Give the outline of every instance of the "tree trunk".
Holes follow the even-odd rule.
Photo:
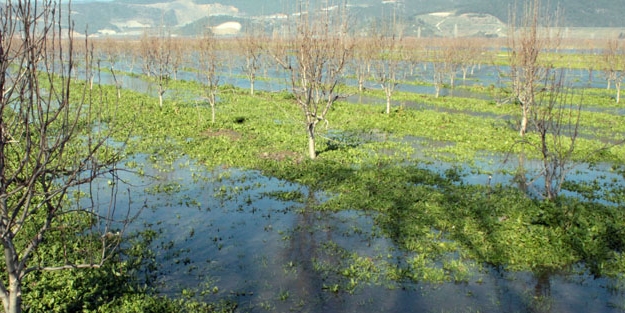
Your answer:
[[[390,114],[391,108],[391,94],[390,90],[387,89],[386,92],[386,114]]]
[[[214,124],[215,122],[216,116],[216,112],[215,105],[213,102],[211,105],[211,123]]]
[[[22,313],[21,301],[22,303],[21,288],[21,282],[17,278],[13,278],[10,283],[9,298],[9,302],[8,307],[5,312],[8,313]]]
[[[159,107],[162,108],[163,106],[163,97],[164,91],[162,90],[160,90],[158,94],[159,94]]]
[[[316,158],[315,141],[315,133],[314,135],[315,128],[315,124],[310,122],[307,128],[308,132],[308,141],[309,155],[310,159],[314,159]]]
[[[616,102],[617,104],[620,103],[621,86],[621,81],[616,81],[615,83],[615,87],[617,92],[616,97]]]
[[[20,313],[22,310],[21,305],[22,299],[20,274],[18,268],[18,255],[11,240],[3,240],[5,264],[6,266],[6,273],[8,277],[8,286],[6,285],[6,289],[3,289],[4,292],[1,296],[5,313]]]
[[[364,89],[364,76],[361,74],[359,74],[358,79],[358,87],[359,93],[362,93]]]
[[[529,109],[527,105],[523,104],[522,107],[522,113],[521,124],[520,128],[519,133],[521,137],[525,137],[524,136],[527,130],[528,121]]]
[[[554,177],[554,173],[550,163],[549,150],[547,145],[546,132],[542,129],[541,138],[541,151],[543,160],[544,174],[544,180],[545,196],[547,200],[551,201],[555,199],[555,194],[553,188],[552,181]]]

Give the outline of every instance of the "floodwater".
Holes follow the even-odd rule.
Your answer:
[[[143,165],[146,176],[141,177],[127,172],[120,173],[129,184],[127,189],[134,203],[145,203],[147,207],[141,213],[133,231],[148,227],[157,231],[159,235],[153,247],[157,254],[158,271],[157,286],[163,294],[178,296],[185,290],[193,291],[198,299],[206,301],[230,300],[237,303],[239,312],[551,312],[625,312],[624,286],[622,281],[603,278],[597,279],[586,273],[582,265],[560,272],[531,273],[527,272],[512,272],[487,266],[473,272],[466,282],[435,284],[388,280],[358,281],[353,288],[346,288],[351,282],[339,272],[352,265],[355,259],[375,263],[401,263],[413,255],[398,247],[378,229],[372,214],[355,211],[323,212],[311,210],[309,204],[321,201],[331,196],[308,188],[262,175],[258,172],[219,168],[209,169],[183,158],[172,165],[154,164],[138,156],[136,162]],[[487,156],[461,168],[466,170],[465,182],[475,184],[509,184],[512,177],[499,169],[515,167],[509,164],[503,165],[504,156]],[[571,179],[623,179],[609,171],[609,166],[588,168],[580,165],[571,172]],[[137,78],[124,77],[121,86],[143,92],[154,93],[149,84]],[[278,79],[257,81],[257,90],[276,91],[286,89],[285,81]],[[480,83],[498,84],[499,78],[496,69],[483,67]],[[248,89],[249,84],[237,70],[222,82]],[[398,90],[433,94],[434,87],[401,85]],[[578,71],[578,84],[599,84],[589,73]],[[444,170],[458,165],[430,160],[429,167]],[[180,73],[180,79],[197,80],[196,74]],[[410,108],[431,109],[417,103],[402,103]],[[118,197],[118,207],[128,207],[127,200]],[[112,78],[103,74],[101,80],[109,84]],[[418,145],[419,138],[405,138]]]
[[[237,312],[532,312],[622,312],[625,306],[621,282],[608,279],[596,279],[585,273],[581,266],[561,273],[542,273],[512,272],[489,267],[474,271],[466,282],[434,284],[387,280],[362,281],[353,289],[343,288],[350,281],[340,274],[340,270],[349,266],[355,257],[374,262],[401,263],[412,255],[408,252],[402,251],[377,228],[372,215],[358,211],[322,212],[310,210],[308,204],[324,200],[329,196],[295,184],[264,176],[260,172],[221,168],[207,169],[183,158],[172,165],[153,164],[139,157],[136,162],[144,165],[145,177],[122,172],[134,203],[147,203],[134,227],[149,227],[160,233],[153,247],[157,253],[158,273],[157,285],[163,294],[178,296],[184,289],[194,291],[198,299],[206,301],[230,300],[238,304]],[[276,195],[296,195],[282,199]]]

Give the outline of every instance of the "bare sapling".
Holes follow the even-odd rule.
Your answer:
[[[220,71],[221,61],[218,54],[219,52],[217,39],[210,29],[207,29],[200,39],[199,50],[200,76],[204,84],[204,95],[208,102],[211,108],[211,122],[215,124],[216,114],[216,108],[217,94],[219,90]]]
[[[447,73],[445,64],[444,59],[445,52],[439,49],[428,50],[428,54],[432,60],[432,77],[435,90],[435,97],[438,98],[444,85],[444,79]]]
[[[552,15],[544,12],[540,0],[532,0],[525,7],[520,21],[517,20],[516,13],[511,14],[509,29],[509,48],[510,74],[512,81],[513,94],[518,102],[521,110],[521,120],[519,134],[523,137],[528,130],[529,121],[532,107],[536,105],[536,94],[546,87],[541,83],[546,81],[546,73],[550,65],[543,62],[540,55],[550,49],[556,49],[562,39],[557,27],[559,15],[557,11]]]
[[[287,73],[292,93],[303,115],[305,128],[308,139],[308,152],[310,159],[315,159],[317,155],[315,144],[316,129],[319,123],[328,123],[327,115],[335,101],[342,97],[339,88],[343,78],[342,75],[351,56],[353,49],[352,41],[348,37],[348,23],[345,13],[345,4],[338,5],[336,10],[320,10],[316,13],[300,5],[300,12],[295,23],[295,31],[286,38],[274,44],[272,55],[277,62]]]
[[[156,84],[159,102],[159,107],[163,108],[163,98],[166,91],[168,90],[170,81],[175,73],[177,72],[175,59],[176,59],[172,36],[166,31],[164,26],[159,26],[156,33],[146,31],[141,39],[140,53],[143,61],[143,73]]]
[[[243,37],[238,39],[238,45],[245,59],[245,63],[243,67],[243,71],[247,77],[250,84],[250,94],[254,96],[255,90],[255,86],[257,75],[263,64],[263,52],[266,48],[264,44],[267,39],[266,35],[260,26],[249,25]]]
[[[353,57],[349,63],[350,68],[356,77],[358,85],[358,90],[361,94],[365,88],[365,83],[370,76],[372,60],[375,56],[375,51],[371,50],[372,45],[371,40],[366,36],[353,37],[353,46],[354,48]]]
[[[399,83],[398,75],[402,64],[404,60],[403,55],[403,31],[402,26],[395,17],[395,12],[393,12],[393,18],[389,20],[390,25],[386,27],[374,27],[372,31],[374,35],[371,47],[376,54],[372,61],[374,71],[375,79],[385,93],[386,99],[386,114],[390,114],[392,103],[392,95]]]
[[[72,28],[63,28],[72,21],[62,21],[62,16],[70,16],[68,6],[67,11],[53,1],[20,1],[16,3],[9,0],[0,9],[1,20],[0,25],[0,89],[2,93],[0,97],[0,243],[3,249],[4,261],[0,263],[0,298],[6,313],[17,313],[23,310],[22,300],[24,279],[35,272],[90,268],[99,268],[116,255],[127,220],[126,213],[118,225],[114,222],[121,212],[115,213],[115,195],[118,181],[116,164],[121,151],[108,145],[115,125],[108,121],[105,128],[100,117],[112,113],[104,110],[114,110],[114,106],[101,105],[102,97],[92,96],[89,81],[73,82],[72,77],[79,63],[89,68],[93,58],[77,63]],[[103,205],[96,202],[98,190],[109,192],[111,196]],[[100,177],[111,182],[104,189],[93,186]],[[91,47],[86,41],[83,56],[92,55]]]
[[[609,40],[606,46],[603,50],[602,56],[603,70],[606,77],[608,91],[611,87],[611,83],[613,82],[616,90],[616,103],[620,103],[621,86],[625,73],[625,50],[620,46],[620,42],[616,40]]]
[[[583,98],[572,95],[571,88],[566,87],[564,71],[547,70],[544,85],[546,89],[536,96],[537,104],[531,107],[530,120],[535,133],[539,138],[537,145],[528,140],[524,143],[532,145],[539,153],[541,161],[541,170],[534,178],[528,182],[528,188],[536,179],[540,178],[544,180],[543,191],[538,193],[546,199],[552,201],[559,195],[567,175],[574,167],[573,154],[575,150],[579,133],[582,104]]]

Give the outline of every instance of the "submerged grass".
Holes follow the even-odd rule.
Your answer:
[[[382,114],[382,107],[339,102],[331,110],[327,127],[320,128],[318,144],[319,159],[312,161],[305,158],[307,139],[299,110],[288,93],[257,92],[256,96],[249,96],[247,91],[228,86],[221,91],[215,123],[210,123],[210,106],[172,100],[160,108],[154,98],[124,89],[120,110],[115,117],[116,122],[132,128],[135,135],[128,143],[131,152],[149,154],[152,158],[172,162],[183,154],[210,167],[219,166],[261,170],[265,174],[305,185],[315,190],[322,190],[332,196],[317,206],[317,210],[360,210],[374,213],[376,225],[400,249],[409,253],[407,258],[392,266],[382,260],[371,260],[353,254],[337,269],[346,281],[333,283],[327,288],[348,290],[357,281],[377,281],[380,274],[397,281],[466,281],[478,264],[488,264],[513,270],[539,270],[564,268],[582,262],[595,275],[617,275],[625,270],[625,232],[623,210],[619,207],[562,197],[551,203],[530,198],[512,186],[475,186],[462,183],[462,173],[451,170],[445,175],[438,174],[414,156],[426,150],[428,155],[458,161],[472,160],[484,153],[517,153],[519,148],[517,132],[510,121],[498,117],[516,114],[512,106],[497,106],[487,101],[449,98],[436,99],[425,96],[398,93],[398,97],[411,97],[435,106],[455,109],[460,112],[398,109],[390,115]],[[574,159],[585,160],[622,164],[625,152],[621,146],[608,146],[596,140],[580,138]],[[596,127],[598,133],[622,132],[624,123],[616,122],[623,117],[602,113],[582,115],[584,123]],[[447,144],[414,147],[402,139],[409,136]],[[180,82],[176,86],[185,92],[198,93],[200,85]],[[103,92],[113,98],[114,88],[103,87]],[[465,111],[491,113],[487,115],[466,114]],[[536,142],[537,138],[530,136],[528,140]],[[297,198],[302,195],[282,195]]]

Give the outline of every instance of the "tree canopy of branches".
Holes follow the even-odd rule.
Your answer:
[[[342,79],[342,75],[353,50],[353,43],[348,38],[347,28],[348,24],[344,5],[339,6],[334,10],[320,10],[318,14],[304,8],[300,5],[300,12],[295,23],[295,32],[281,42],[274,45],[272,53],[275,59],[288,74],[292,93],[303,115],[308,139],[308,152],[311,159],[316,158],[317,154],[315,147],[315,134],[317,125],[321,122],[327,122],[326,117],[335,101],[342,96],[339,92],[339,85]]]
[[[3,260],[0,264],[0,298],[7,313],[22,312],[22,284],[25,276],[35,272],[99,267],[110,258],[120,243],[120,236],[113,228],[114,205],[103,209],[96,203],[89,186],[96,178],[109,176],[111,193],[115,187],[115,166],[119,152],[106,145],[110,133],[102,126],[93,98],[89,97],[90,88],[88,83],[72,84],[72,76],[75,70],[73,29],[63,29],[61,25],[72,25],[62,20],[63,8],[51,0],[31,1],[27,0],[15,1],[8,0],[0,9],[0,89],[2,93],[0,97],[0,243],[3,249]],[[75,198],[75,194],[83,194],[81,198]]]
[[[165,31],[164,27],[159,27],[156,34],[145,33],[141,40],[141,55],[143,59],[143,72],[155,82],[158,88],[159,106],[163,107],[163,97],[168,88],[170,81],[177,72],[179,56],[175,53],[178,51],[174,45],[174,42],[170,34]]]
[[[606,76],[607,84],[607,89],[611,89],[611,82],[613,82],[616,89],[616,103],[620,103],[621,86],[625,73],[625,50],[620,46],[619,41],[613,40],[609,40],[606,47],[603,49],[602,60],[603,69]]]
[[[510,57],[512,81],[514,92],[522,110],[520,132],[522,144],[531,146],[539,153],[541,162],[541,171],[527,183],[523,168],[523,153],[518,161],[521,165],[518,177],[527,187],[540,178],[544,181],[544,189],[538,193],[548,201],[553,201],[558,197],[567,174],[575,166],[572,157],[578,140],[583,97],[574,97],[568,85],[563,71],[554,71],[553,66],[541,60],[540,55],[546,51],[557,49],[562,38],[555,26],[558,18],[558,11],[552,15],[544,13],[540,0],[533,0],[527,5],[518,30],[515,15],[512,19],[510,41]]]
[[[524,136],[527,130],[532,108],[536,105],[536,93],[546,88],[540,84],[545,81],[548,64],[541,64],[540,54],[549,49],[556,49],[560,42],[561,36],[556,27],[558,20],[558,13],[552,14],[545,13],[540,0],[533,0],[528,2],[519,21],[516,13],[511,14],[509,28],[510,74],[512,78],[513,93],[521,108],[521,123],[519,131],[520,135]]]
[[[199,48],[199,61],[201,81],[205,82],[204,92],[205,96],[208,101],[211,108],[211,122],[214,123],[216,116],[216,103],[220,77],[219,74],[221,60],[220,59],[218,53],[217,41],[213,33],[209,30],[207,30],[200,39]]]
[[[542,167],[538,176],[544,180],[544,188],[541,194],[545,199],[552,201],[557,197],[561,190],[567,174],[573,167],[572,156],[576,146],[578,137],[582,104],[581,99],[575,99],[566,84],[564,72],[560,71],[547,70],[545,84],[549,90],[540,94],[536,97],[537,102],[531,111],[530,121],[539,138],[538,144],[534,144],[541,157]]]
[[[257,77],[257,73],[261,68],[263,60],[263,53],[265,43],[264,40],[266,39],[263,32],[259,28],[254,25],[250,25],[247,30],[244,36],[238,40],[238,44],[246,62],[243,67],[243,71],[249,80],[250,86],[250,94],[254,96],[256,79]]]
[[[402,64],[404,60],[402,53],[403,52],[402,41],[403,32],[402,25],[393,18],[388,26],[376,27],[370,32],[374,34],[371,46],[373,55],[373,65],[376,80],[384,91],[386,96],[386,114],[390,114],[391,110],[391,105],[392,95],[399,82],[398,75]],[[394,11],[393,16],[396,16]]]

